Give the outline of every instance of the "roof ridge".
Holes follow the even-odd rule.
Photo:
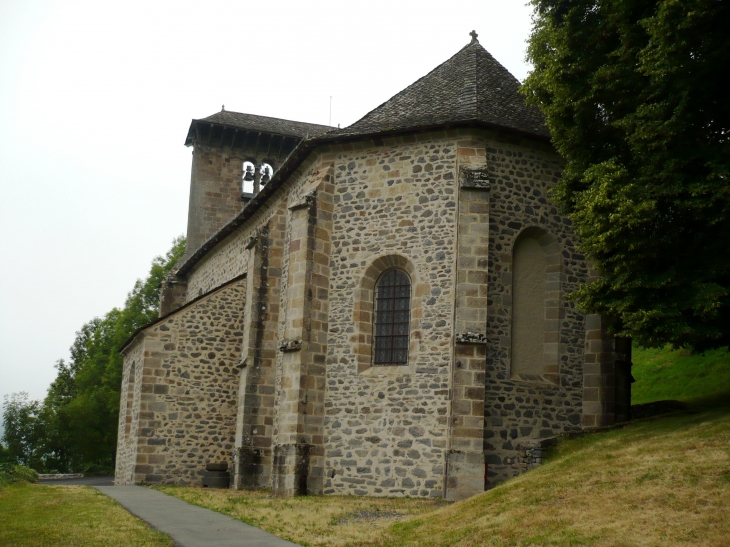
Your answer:
[[[477,76],[478,72],[477,67],[478,60],[477,49],[465,54],[472,54],[474,58],[470,62],[468,66],[469,71],[468,78],[466,78],[459,95],[459,103],[463,101],[464,105],[463,109],[468,118],[476,118],[478,113],[478,87]],[[485,51],[478,41],[475,41],[466,47],[475,45]]]
[[[252,131],[285,136],[301,140],[308,137],[324,134],[337,129],[333,127],[324,125],[246,113],[222,110],[202,119],[193,119],[190,126],[186,140],[186,147],[194,141],[195,130],[198,125],[216,124],[225,127],[230,127],[237,130]]]
[[[525,104],[524,98],[518,94],[520,82],[485,49],[476,41],[468,44],[428,73],[345,129],[334,129],[301,141],[291,152],[269,182],[240,213],[214,234],[180,265],[180,275],[186,273],[217,243],[255,215],[261,205],[268,199],[317,147],[371,137],[463,126],[493,128],[513,132],[543,141],[550,138],[543,116],[536,107]],[[461,61],[458,57],[472,54],[475,56]]]

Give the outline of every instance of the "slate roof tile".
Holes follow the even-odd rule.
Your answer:
[[[328,133],[325,138],[340,138],[392,132],[444,125],[453,125],[467,123],[482,123],[511,129],[543,137],[550,137],[541,112],[535,107],[525,104],[523,96],[518,91],[520,82],[475,40],[463,48],[451,58],[420,79],[348,127]]]

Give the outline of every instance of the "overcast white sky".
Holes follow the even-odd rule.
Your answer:
[[[524,60],[531,11],[525,0],[377,1],[154,1],[0,0],[0,395],[27,390],[32,398],[42,399],[55,375],[54,362],[67,356],[77,330],[89,320],[123,304],[136,279],[147,275],[152,258],[167,251],[174,237],[186,231],[191,151],[183,145],[191,119],[214,114],[224,103],[227,110],[326,124],[332,98],[332,125],[349,125],[456,53],[470,40],[469,31],[475,29],[483,46],[522,81],[529,69]]]

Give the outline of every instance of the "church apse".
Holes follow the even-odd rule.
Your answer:
[[[467,498],[525,470],[524,453],[561,434],[628,418],[630,399],[630,348],[612,339],[599,316],[586,316],[568,296],[593,276],[570,223],[550,200],[550,191],[560,180],[562,164],[539,112],[523,102],[518,83],[471,35],[473,40],[448,60],[356,122],[343,129],[226,111],[192,122],[185,145],[193,147],[187,253],[162,286],[161,318],[138,332],[122,351],[127,372],[134,363],[135,379],[126,377],[122,396],[117,483],[198,483],[208,462],[229,463],[233,488],[270,488],[275,495],[320,494]]]

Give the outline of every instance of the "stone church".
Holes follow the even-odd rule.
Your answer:
[[[193,152],[186,253],[162,287],[160,319],[139,330],[123,347],[124,364],[116,468],[116,484],[151,483],[200,484],[207,462],[228,462],[233,488],[269,488],[278,495],[323,494],[444,497],[453,500],[469,497],[538,463],[541,444],[560,433],[627,420],[630,407],[630,350],[607,334],[601,316],[586,315],[565,296],[596,275],[580,251],[569,221],[550,200],[550,190],[560,178],[561,164],[539,110],[525,104],[517,80],[480,45],[474,32],[472,41],[444,63],[345,129],[226,111],[191,122],[185,143]]]

